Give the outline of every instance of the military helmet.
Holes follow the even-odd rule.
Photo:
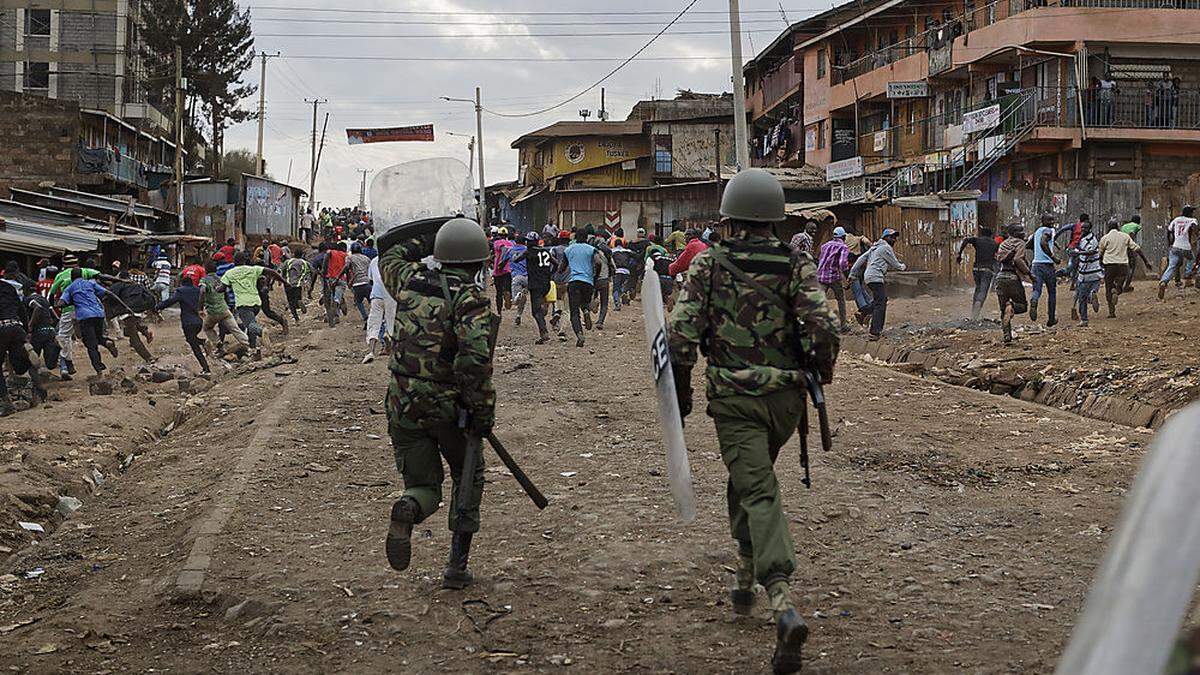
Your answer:
[[[477,263],[487,260],[489,253],[489,245],[482,229],[475,221],[465,218],[456,218],[448,221],[437,231],[434,244],[434,259],[443,264],[458,264]]]
[[[725,187],[720,209],[721,216],[737,220],[762,223],[780,222],[786,220],[784,191],[778,180],[768,172],[762,169],[754,168],[739,172]]]

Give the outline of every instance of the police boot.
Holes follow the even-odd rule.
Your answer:
[[[443,575],[443,588],[460,590],[472,583],[473,577],[467,568],[470,548],[473,533],[465,532],[454,532],[452,539],[448,563]]]
[[[386,540],[386,553],[389,564],[394,570],[402,571],[408,568],[411,560],[411,536],[414,524],[419,518],[420,510],[416,500],[411,497],[403,497],[394,503],[391,513],[389,529]]]
[[[775,651],[772,660],[773,672],[780,675],[799,672],[802,666],[802,648],[808,637],[808,628],[793,604],[790,595],[790,584],[785,579],[771,583],[768,587],[767,593],[777,628],[777,638]]]
[[[756,599],[753,588],[755,583],[753,559],[739,555],[739,566],[735,573],[736,587],[730,590],[730,598],[734,613],[743,616],[748,616],[752,614]]]

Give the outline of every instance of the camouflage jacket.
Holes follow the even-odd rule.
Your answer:
[[[410,427],[430,428],[446,422],[457,422],[459,410],[465,410],[481,426],[490,427],[494,421],[495,392],[492,380],[493,354],[499,322],[483,292],[480,277],[459,268],[428,269],[424,263],[411,261],[412,254],[402,246],[396,246],[380,257],[380,272],[385,285],[397,304],[390,369],[393,377],[388,396],[389,414],[393,420]]]
[[[815,350],[830,368],[838,346],[837,323],[816,280],[816,265],[809,254],[793,252],[776,237],[756,237],[745,235],[724,241],[718,248],[737,267],[792,305],[792,317],[718,264],[708,250],[699,254],[691,263],[669,321],[669,346],[674,369],[688,371],[696,364],[698,346],[707,356],[707,395],[709,399],[733,395],[760,395],[802,386],[802,354]]]

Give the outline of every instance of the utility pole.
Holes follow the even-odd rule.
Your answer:
[[[325,116],[320,139],[319,149],[317,154],[310,189],[310,202],[315,201],[314,197],[316,176],[319,171],[320,161],[323,154],[323,150],[325,142],[327,127],[330,114],[327,112]]]
[[[328,101],[325,99],[305,99],[305,103],[311,103],[313,107],[312,138],[310,165],[310,179],[309,204],[315,204],[315,197],[314,199],[317,164],[317,124],[318,106]]]
[[[735,152],[739,171],[749,168],[750,163],[745,103],[745,86],[742,68],[742,35],[740,21],[739,0],[729,0],[729,14],[731,49],[733,96],[735,123]]]
[[[357,171],[362,174],[362,178],[360,190],[359,210],[366,212],[366,181],[368,174],[372,172],[367,169],[358,169]]]
[[[477,133],[475,137],[475,142],[479,165],[479,197],[477,207],[478,223],[486,229],[488,225],[487,216],[484,168],[482,121],[482,112],[481,89],[476,86],[476,96],[474,100],[448,97],[444,96],[440,97],[443,101],[463,103],[474,103],[477,121]]]
[[[177,191],[177,209],[179,232],[185,232],[184,194],[184,142],[183,119],[184,91],[182,47],[177,45],[175,51],[175,107],[174,111],[175,139],[176,146],[175,151],[174,175]]]
[[[483,143],[481,89],[476,87],[475,105],[477,120],[476,148],[478,156],[479,170],[479,186],[478,221],[486,232],[488,225],[488,221],[486,194],[485,188]]]
[[[258,111],[258,126],[257,149],[256,175],[263,176],[263,161],[264,134],[265,116],[265,98],[267,67],[267,59],[273,57],[279,57],[280,53],[269,54],[264,52],[260,54],[261,61],[260,92]]]
[[[608,120],[608,115],[605,104],[605,88],[602,86],[601,91],[600,110],[598,114],[598,119],[603,122]]]

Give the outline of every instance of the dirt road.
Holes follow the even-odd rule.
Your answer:
[[[764,607],[754,619],[734,619],[725,598],[734,557],[725,519],[724,476],[710,421],[698,414],[687,427],[701,515],[690,528],[675,522],[666,484],[639,313],[625,310],[581,350],[562,342],[534,348],[532,328],[514,329],[506,316],[495,363],[500,402],[497,431],[552,502],[539,514],[490,454],[481,532],[471,562],[478,583],[464,592],[442,591],[439,582],[449,538],[443,509],[416,531],[414,565],[404,574],[389,570],[382,549],[389,506],[403,488],[393,463],[381,401],[387,376],[384,364],[359,365],[361,336],[353,325],[315,332],[290,346],[299,363],[221,380],[214,389],[181,401],[189,414],[164,438],[140,442],[138,457],[121,477],[109,481],[52,535],[7,557],[0,576],[0,666],[26,671],[407,672],[553,671],[568,667],[581,672],[765,672],[773,637]],[[1056,661],[1148,436],[1014,400],[906,376],[847,357],[829,394],[837,428],[836,453],[814,457],[814,490],[802,487],[795,440],[779,461],[800,564],[796,587],[813,631],[809,644],[809,672],[1048,672]]]

